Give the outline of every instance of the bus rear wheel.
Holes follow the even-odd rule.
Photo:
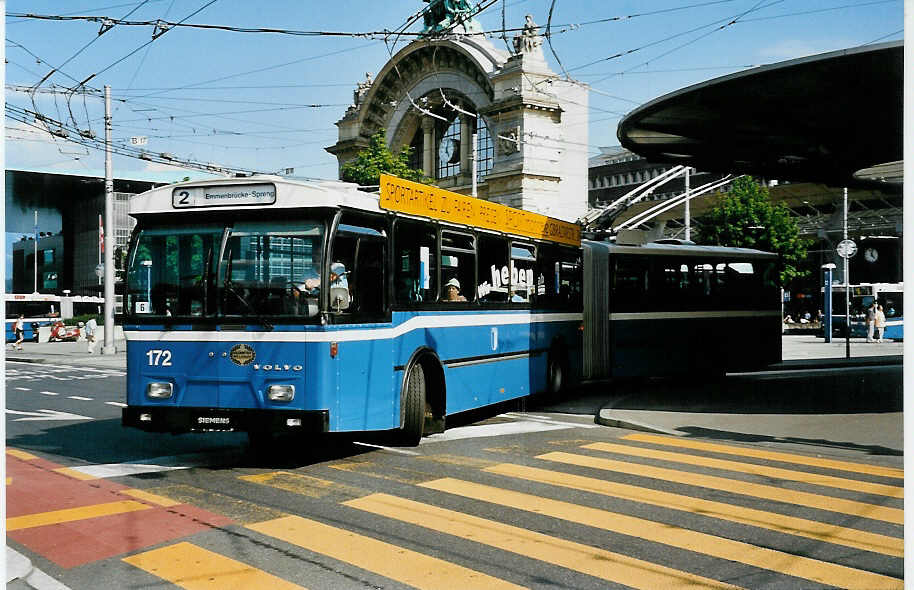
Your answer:
[[[563,391],[565,384],[564,360],[561,354],[556,350],[552,350],[549,354],[547,368],[547,391],[550,396],[555,396]]]
[[[410,369],[407,380],[404,404],[404,422],[398,437],[398,442],[404,446],[417,446],[422,436],[425,419],[426,403],[426,384],[425,373],[421,363],[415,362]]]

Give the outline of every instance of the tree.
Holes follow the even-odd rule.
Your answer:
[[[387,147],[385,138],[386,130],[382,129],[371,137],[369,147],[365,150],[361,151],[355,159],[343,165],[341,173],[342,180],[356,183],[362,186],[375,186],[380,184],[380,174],[385,173],[405,179],[426,184],[433,184],[434,180],[424,175],[423,171],[409,167],[409,160],[411,153],[411,148],[407,146],[402,148],[399,153],[394,153]]]
[[[734,180],[728,193],[720,198],[715,206],[702,217],[702,223],[699,233],[699,241],[704,244],[752,248],[774,252],[780,255],[779,266],[779,278],[782,286],[809,273],[799,269],[799,265],[805,258],[811,241],[800,237],[797,223],[783,203],[773,204],[770,199],[768,188],[751,177],[741,177]]]

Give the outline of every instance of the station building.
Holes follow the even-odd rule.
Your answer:
[[[6,201],[5,205],[7,240],[7,293],[31,293],[36,290],[43,294],[61,295],[66,289],[72,295],[97,296],[103,290],[95,271],[100,259],[100,245],[99,216],[104,217],[105,193],[104,178],[39,171],[5,170]],[[134,223],[127,213],[128,200],[133,195],[163,184],[159,182],[119,178],[114,180],[114,235],[116,248],[126,249]],[[34,222],[36,210],[38,214],[37,231]],[[37,251],[37,276],[35,260]]]
[[[546,64],[537,27],[529,15],[522,33],[513,39],[511,46],[499,48],[484,36],[476,20],[465,20],[445,38],[420,37],[395,53],[374,78],[369,74],[355,90],[352,104],[338,122],[338,141],[325,149],[336,156],[341,167],[369,145],[369,138],[384,128],[388,147],[396,153],[404,147],[412,148],[412,165],[436,180],[437,186],[465,194],[473,194],[473,138],[476,134],[477,197],[573,222],[587,211],[587,162],[588,88],[561,79]],[[442,23],[426,20],[426,31],[440,30]]]

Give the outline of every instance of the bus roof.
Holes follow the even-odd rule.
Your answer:
[[[358,190],[358,185],[338,181],[293,179],[271,175],[255,175],[246,177],[184,182],[152,189],[131,198],[129,205],[129,214],[133,216],[189,210],[197,211],[242,210],[254,207],[262,209],[281,209],[311,207],[333,207],[346,206],[374,212],[381,212],[378,203],[378,195]]]
[[[642,245],[617,245],[613,243],[585,240],[585,244],[590,247],[605,248],[611,254],[670,255],[681,256],[693,256],[706,257],[723,256],[735,258],[751,258],[755,259],[766,258],[774,260],[778,258],[777,254],[754,249],[733,247],[686,244],[671,244],[650,242]]]

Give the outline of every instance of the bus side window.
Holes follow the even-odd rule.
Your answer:
[[[359,312],[376,314],[384,311],[384,241],[362,237],[359,242],[358,253],[358,259],[355,267],[357,271],[353,277],[354,291],[360,295],[357,307]]]
[[[475,287],[480,301],[485,302],[503,302],[508,301],[511,277],[511,271],[508,259],[508,244],[506,239],[500,236],[480,233],[478,239],[478,278],[479,284]],[[461,285],[465,284],[461,280]]]
[[[394,290],[396,303],[400,305],[412,305],[435,300],[437,271],[436,262],[436,237],[433,225],[429,223],[402,219],[397,219],[393,230],[395,251],[394,268],[395,279]]]
[[[536,266],[534,272],[534,289],[539,307],[551,307],[559,309],[570,308],[575,309],[581,305],[583,284],[580,251],[570,248],[565,248],[552,245],[540,245],[536,250]]]
[[[536,251],[534,245],[511,242],[511,267],[510,271],[511,283],[511,293],[510,302],[533,302],[535,297],[535,287],[534,268],[536,261]]]
[[[447,283],[454,278],[460,283],[459,291],[461,299],[469,302],[476,300],[476,247],[474,235],[445,230],[441,231],[441,289],[438,301],[447,301]]]
[[[611,278],[612,298],[614,302],[614,308],[623,311],[643,311],[648,283],[647,277],[648,273],[648,264],[644,257],[624,254],[618,254],[613,259],[615,263]]]

